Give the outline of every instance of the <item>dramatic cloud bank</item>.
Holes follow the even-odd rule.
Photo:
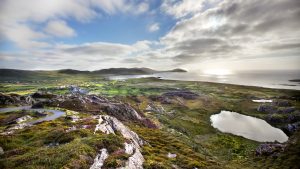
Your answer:
[[[12,0],[2,0],[0,4],[0,36],[1,44],[13,43],[19,50],[2,50],[0,57],[0,67],[6,67],[30,69],[56,69],[63,68],[86,69],[97,69],[111,67],[151,67],[161,69],[176,67],[181,67],[195,70],[210,66],[224,66],[234,69],[293,69],[300,68],[296,63],[300,63],[300,0],[294,0],[175,0],[164,0],[155,6],[150,1],[118,0],[105,1],[99,0],[26,0],[22,1]],[[143,14],[154,18],[155,15],[170,16],[175,20],[175,24],[171,25],[168,31],[155,40],[147,40],[124,44],[102,41],[101,37],[97,42],[73,43],[61,42],[56,38],[79,38],[77,31],[84,31],[73,28],[74,22],[88,24],[97,18],[100,20],[112,16],[125,14],[133,18]],[[154,34],[161,32],[162,21],[154,20],[150,23],[145,23],[145,33]],[[21,66],[15,67],[16,62]]]

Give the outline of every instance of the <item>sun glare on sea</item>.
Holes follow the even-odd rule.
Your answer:
[[[206,75],[210,75],[223,76],[233,74],[233,72],[231,70],[227,69],[206,69],[208,70],[204,70],[203,73]]]

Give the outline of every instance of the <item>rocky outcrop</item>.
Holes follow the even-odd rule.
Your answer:
[[[136,147],[140,147],[140,145],[143,145],[143,142],[136,133],[132,131],[124,125],[124,124],[114,117],[105,115],[100,115],[96,118],[98,118],[98,123],[95,129],[95,132],[100,131],[107,134],[115,134],[115,130],[116,131],[120,132],[123,137],[131,141],[135,144]]]
[[[50,93],[39,91],[34,93],[30,96],[34,99],[52,99],[56,97],[56,95]]]
[[[168,97],[163,95],[161,96],[157,96],[151,95],[153,96],[149,96],[149,100],[150,99],[153,101],[157,101],[163,104],[172,104],[173,103],[172,99],[171,99]]]
[[[135,152],[129,157],[127,163],[126,161],[126,165],[124,167],[120,167],[117,169],[143,169],[143,162],[145,161],[142,154],[141,155],[140,149],[139,149],[135,147]]]
[[[286,145],[277,143],[265,143],[263,144],[262,144],[257,147],[255,152],[257,156],[261,156],[264,155],[268,156],[273,155],[271,156],[276,156],[281,152],[283,152],[285,147],[286,147]]]
[[[98,114],[100,112],[104,112],[109,115],[117,117],[119,120],[126,121],[141,121],[143,118],[138,112],[129,105],[120,102],[110,101],[106,98],[94,95],[65,95],[49,101],[45,105],[49,106],[65,108],[71,110],[83,112],[90,112],[94,114]]]
[[[298,130],[300,125],[300,122],[295,122],[297,123],[290,123],[284,126],[282,129],[288,136],[290,136]]]
[[[270,113],[274,114],[272,113],[277,113],[277,108],[271,105],[262,104],[264,105],[259,105],[257,109],[258,112]]]
[[[27,115],[16,119],[16,123],[22,123],[29,120],[33,119],[31,116]]]
[[[74,85],[70,85],[69,87],[69,91],[74,94],[87,94],[88,92],[88,90],[80,88],[79,87]]]
[[[124,124],[114,117],[105,115],[102,115],[94,117],[98,119],[98,123],[95,129],[94,134],[98,131],[100,131],[107,134],[114,134],[118,131],[127,141],[124,144],[125,153],[131,155],[128,159],[125,164],[125,166],[118,168],[121,169],[142,169],[143,167],[144,158],[143,157],[140,150],[142,145],[143,145],[143,142],[136,133],[132,131],[124,125]],[[99,157],[98,154],[96,158]]]
[[[105,104],[101,105],[105,108],[102,109],[110,115],[117,117],[121,120],[127,120],[129,119],[138,120],[138,121],[142,119],[142,118],[130,105],[121,103],[107,103],[109,104]]]
[[[164,110],[163,106],[159,105],[150,104],[146,107],[145,111],[153,112],[162,114],[166,113],[165,108]]]
[[[176,91],[174,91],[168,92],[163,94],[163,96],[172,97],[179,97],[189,100],[193,100],[198,98],[199,96],[199,95],[190,91],[180,90]]]
[[[75,123],[76,122],[80,120],[80,117],[77,115],[68,115],[67,114],[66,119],[71,120],[71,122]]]
[[[291,103],[289,101],[285,100],[278,100],[273,103],[274,106],[283,107],[287,107],[291,106]]]
[[[30,96],[22,96],[15,94],[4,94],[0,93],[0,106],[6,106],[10,105],[8,106],[16,105],[14,106],[26,105],[30,105],[34,103],[36,101]]]
[[[101,169],[101,168],[103,165],[105,160],[108,156],[108,154],[107,149],[104,148],[100,150],[100,154],[98,154],[94,160],[94,162],[92,166],[91,165],[90,169]]]
[[[65,95],[55,95],[42,92],[36,92],[30,96],[8,95],[0,94],[0,102],[3,106],[12,105],[18,106],[23,105],[32,105],[32,108],[54,107],[58,107],[76,111],[89,113],[94,114],[104,113],[116,117],[122,121],[132,121],[141,123],[148,127],[155,128],[156,126],[148,119],[144,117],[142,113],[140,114],[132,107],[128,104],[116,101],[109,100],[106,98],[100,96],[92,95],[73,94]]]
[[[3,133],[2,131],[1,135],[10,135],[14,133],[16,129],[17,130],[24,129],[25,127],[29,127],[33,125],[26,123],[20,123],[22,124],[18,124],[9,128],[7,128]]]

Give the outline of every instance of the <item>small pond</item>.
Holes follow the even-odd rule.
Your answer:
[[[32,106],[22,106],[18,107],[2,108],[0,108],[0,113],[4,113],[9,112],[21,110],[32,110],[42,112],[48,112],[52,113],[48,115],[37,119],[32,121],[28,122],[28,124],[34,124],[45,121],[50,121],[58,118],[66,114],[65,113],[65,112],[60,110],[44,109],[34,109],[30,107]]]
[[[272,142],[277,141],[281,143],[285,142],[288,140],[288,136],[281,130],[277,128],[273,127],[265,121],[264,120],[253,117],[240,114],[239,113],[222,110],[219,114],[215,114],[210,117],[211,122],[213,127],[216,128],[222,132],[227,133],[229,133],[247,138],[248,139],[254,140],[260,142]]]

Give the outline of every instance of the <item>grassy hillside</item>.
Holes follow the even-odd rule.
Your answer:
[[[211,126],[210,116],[224,110],[228,110],[268,120],[270,114],[257,111],[257,107],[262,104],[252,102],[252,98],[261,98],[286,101],[296,110],[290,115],[296,114],[300,109],[299,101],[300,91],[272,89],[234,85],[209,83],[205,82],[191,82],[164,80],[154,78],[134,79],[123,81],[111,81],[102,77],[82,73],[62,74],[55,72],[40,72],[22,71],[20,76],[18,71],[13,71],[15,77],[4,76],[19,83],[1,82],[0,87],[1,94],[17,94],[27,96],[37,91],[60,95],[70,94],[69,85],[74,85],[86,90],[91,94],[102,96],[111,100],[125,103],[130,105],[141,114],[158,126],[154,129],[146,127],[139,123],[127,121],[123,122],[148,143],[142,147],[142,153],[145,159],[144,168],[171,168],[175,166],[181,168],[297,168],[299,157],[299,132],[293,133],[285,151],[280,153],[276,156],[255,156],[255,150],[261,143],[230,134],[222,133]],[[104,145],[113,152],[123,146],[118,144],[122,138],[115,136],[110,136],[99,133],[95,136],[91,133],[96,123],[95,121],[84,121],[77,125],[92,125],[91,129],[82,129],[67,133],[61,131],[72,126],[69,120],[61,118],[54,121],[39,124],[31,128],[18,131],[15,135],[0,137],[0,146],[3,147],[5,153],[1,157],[0,163],[2,168],[19,168],[25,164],[29,168],[41,167],[47,168],[51,166],[58,168],[62,167],[75,168],[79,166],[83,168],[89,168],[96,153],[96,149]],[[174,96],[169,100],[165,100],[166,93],[179,90],[192,92],[198,95],[195,99],[191,99],[178,96]],[[114,156],[107,161],[107,165],[118,165],[118,159],[127,157]],[[283,116],[277,116],[283,122],[271,124],[276,127],[283,127],[288,124],[284,121],[289,117]],[[46,147],[53,140],[60,142],[59,146],[50,148]],[[87,118],[92,115],[84,111],[79,111],[81,117]],[[14,114],[1,114],[0,120],[7,118]],[[177,154],[176,158],[167,157],[168,153]],[[5,130],[3,124],[0,129]],[[153,110],[149,110],[149,104]],[[98,114],[106,113],[105,111]],[[13,112],[17,114],[21,112]]]

